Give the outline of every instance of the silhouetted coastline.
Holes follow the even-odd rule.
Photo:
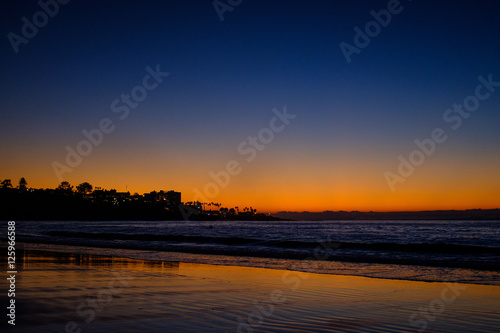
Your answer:
[[[193,203],[185,204],[180,201],[180,193],[171,191],[167,192],[153,192],[142,195],[133,195],[120,193],[113,190],[109,191],[98,190],[88,194],[74,192],[67,189],[32,189],[0,188],[0,218],[6,220],[43,220],[94,221],[105,220],[109,221],[116,220],[141,221],[182,220],[205,221],[230,220],[267,221],[283,220],[276,217],[253,211],[237,212],[233,209],[222,208],[221,211],[206,211],[202,209],[202,203]],[[178,200],[163,200],[156,198],[162,194],[178,194]]]
[[[10,179],[6,179],[1,182],[0,193],[0,218],[6,220],[39,220],[98,221],[102,220],[111,221],[160,221],[164,220],[221,221],[280,221],[301,220],[305,221],[342,220],[500,220],[500,209],[439,210],[431,211],[409,211],[377,212],[343,211],[303,212],[283,211],[273,214],[258,213],[251,207],[245,207],[240,211],[239,207],[230,208],[222,207],[220,203],[212,202],[181,202],[181,192],[171,191],[152,191],[141,195],[137,193],[119,192],[113,189],[108,190],[93,186],[86,182],[80,184],[74,189],[68,182],[64,181],[55,189],[38,189],[28,188],[26,180],[22,177],[17,188],[13,187]]]

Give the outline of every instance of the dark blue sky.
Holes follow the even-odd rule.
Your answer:
[[[67,145],[74,147],[83,138],[81,130],[94,128],[104,116],[113,119],[117,128],[72,171],[61,177],[76,184],[87,180],[95,185],[141,191],[171,187],[183,191],[183,199],[190,200],[194,187],[202,188],[210,179],[207,173],[222,169],[229,159],[244,160],[237,153],[238,144],[270,123],[273,108],[285,107],[298,117],[266,147],[265,151],[212,200],[230,202],[233,197],[269,210],[302,208],[319,209],[351,207],[382,208],[411,208],[408,202],[420,202],[419,207],[426,207],[435,202],[434,193],[442,198],[442,207],[451,207],[455,199],[455,179],[469,177],[462,187],[477,194],[471,202],[477,206],[486,196],[489,207],[499,196],[497,180],[498,169],[490,167],[500,161],[500,91],[493,93],[457,131],[448,132],[450,139],[392,194],[382,174],[397,170],[399,154],[407,156],[415,147],[414,140],[426,138],[435,127],[445,127],[442,117],[445,110],[474,92],[479,74],[500,81],[500,41],[499,4],[495,1],[401,1],[402,10],[348,64],[339,46],[342,41],[352,45],[356,26],[364,30],[365,24],[374,19],[369,12],[387,9],[388,1],[243,1],[220,20],[211,1],[73,1],[61,6],[58,13],[15,53],[7,37],[10,31],[21,36],[22,16],[31,19],[40,8],[36,1],[8,2],[0,15],[3,40],[0,50],[1,89],[0,164],[3,178],[26,177],[33,187],[54,186],[60,181],[53,170],[52,161],[64,162]],[[171,74],[122,122],[110,110],[110,103],[142,82],[147,66],[157,66]]]

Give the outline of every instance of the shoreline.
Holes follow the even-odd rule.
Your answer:
[[[51,254],[34,251],[19,259],[19,269],[17,325],[12,332],[64,331],[67,325],[89,332],[125,331],[132,332],[150,331],[205,332],[281,332],[297,330],[320,332],[350,332],[364,330],[372,332],[416,332],[422,328],[431,332],[445,331],[464,332],[495,332],[500,323],[500,314],[497,308],[500,301],[500,287],[449,282],[428,282],[371,278],[354,276],[308,273],[277,269],[136,259],[115,256],[65,253]]]
[[[480,271],[467,269],[394,264],[366,263],[327,261],[304,259],[284,259],[251,257],[175,252],[128,249],[123,249],[108,247],[94,247],[36,243],[24,243],[20,241],[18,251],[30,251],[48,253],[103,256],[124,258],[133,260],[164,261],[237,267],[260,268],[282,270],[307,273],[360,277],[393,280],[435,283],[451,281],[467,284],[493,286],[500,286],[500,272],[492,271]]]

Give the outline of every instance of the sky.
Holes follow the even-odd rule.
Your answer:
[[[63,179],[75,186],[85,181],[104,188],[141,193],[157,190],[182,191],[182,201],[218,202],[228,207],[252,207],[261,212],[342,210],[379,211],[490,208],[500,208],[500,23],[498,16],[500,5],[495,1],[275,1],[69,1],[41,0],[8,2],[1,13],[2,42],[0,48],[0,179],[10,178],[15,186],[22,176],[32,188],[55,188]]]

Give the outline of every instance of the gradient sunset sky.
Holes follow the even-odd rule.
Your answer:
[[[209,199],[227,206],[252,206],[261,212],[292,211],[354,210],[369,211],[488,208],[500,208],[500,88],[480,88],[483,94],[490,93],[456,130],[451,127],[457,123],[443,119],[448,109],[475,95],[480,76],[500,83],[500,6],[497,1],[401,1],[390,22],[347,62],[339,45],[344,42],[354,46],[355,26],[364,31],[366,24],[375,19],[370,13],[388,9],[388,1],[245,1],[224,13],[222,22],[211,1],[69,1],[26,43],[19,44],[16,54],[8,36],[12,32],[22,37],[23,16],[33,23],[33,16],[42,9],[36,1],[9,1],[1,12],[2,45],[0,49],[0,110],[0,179],[11,178],[14,185],[24,176],[32,188],[56,187],[60,182],[53,168],[54,161],[65,165],[66,145],[75,149],[84,136],[81,131],[96,129],[103,118],[109,118],[115,126],[80,164],[61,177],[74,185],[87,181],[95,186],[142,193],[160,189],[181,191],[183,202],[195,199],[195,188],[202,192],[213,180],[208,173],[223,171],[230,160],[238,161],[241,172]],[[436,145],[435,151],[403,182],[395,184],[393,192],[384,175],[387,171],[397,174],[400,155],[407,159],[417,147],[414,141],[428,139],[435,128],[441,128],[448,139]],[[148,67],[157,68],[169,73],[123,121],[110,105],[142,83]],[[249,163],[237,147],[268,126],[275,115],[272,110],[285,108],[295,116]]]

